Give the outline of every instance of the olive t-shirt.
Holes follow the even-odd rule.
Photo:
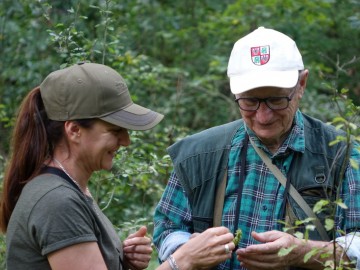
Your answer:
[[[76,244],[87,242],[97,242],[101,251],[108,269],[113,270],[122,269],[121,262],[123,258],[123,251],[121,242],[111,223],[92,199],[86,196],[78,189],[68,182],[63,178],[53,174],[46,173],[38,176],[25,185],[10,219],[6,236],[7,256],[7,270],[34,270],[51,269],[47,259],[48,254],[57,250]]]

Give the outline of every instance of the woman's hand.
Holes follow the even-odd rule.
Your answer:
[[[147,228],[143,225],[138,231],[130,235],[124,240],[123,245],[124,254],[126,262],[132,269],[138,270],[147,268],[150,260],[151,260],[152,249],[151,246],[151,239],[146,236]]]

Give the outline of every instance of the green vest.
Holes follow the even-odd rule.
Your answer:
[[[230,123],[211,128],[183,139],[168,148],[168,152],[173,162],[175,172],[187,195],[192,209],[194,232],[201,232],[212,226],[213,222],[214,205],[217,187],[222,180],[228,164],[229,153],[232,140],[236,132],[243,123],[241,119]],[[294,160],[288,178],[312,209],[317,200],[328,198],[336,193],[339,181],[340,168],[344,158],[344,143],[339,143],[329,148],[329,144],[340,134],[335,128],[303,114],[304,122],[305,146],[305,154],[298,153]],[[307,216],[292,198],[289,201],[298,219],[303,221]],[[317,240],[321,239],[317,231],[310,232],[310,239]],[[319,218],[322,221],[327,213],[323,213]]]

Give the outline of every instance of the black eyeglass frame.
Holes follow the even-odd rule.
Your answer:
[[[261,102],[264,102],[268,108],[272,109],[270,110],[279,111],[288,108],[290,102],[293,98],[296,91],[298,87],[297,86],[299,85],[296,85],[293,90],[289,95],[290,96],[269,97],[265,98],[257,98],[243,97],[245,98],[240,97],[235,99],[234,101],[237,103],[241,110],[253,112],[258,110],[260,106]],[[267,103],[269,102],[267,101],[272,99],[285,99],[287,100],[287,104],[286,107],[278,109],[279,108],[275,108],[275,109],[271,107],[271,104]],[[257,101],[257,105],[255,109],[243,109],[240,105],[239,100],[248,100]]]

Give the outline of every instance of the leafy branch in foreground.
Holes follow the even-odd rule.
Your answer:
[[[335,95],[333,99],[339,114],[330,122],[338,130],[344,131],[343,135],[337,136],[335,140],[330,143],[329,148],[337,144],[341,143],[345,146],[342,149],[344,157],[340,170],[338,183],[335,197],[332,201],[330,198],[320,200],[314,205],[313,210],[315,214],[326,213],[330,214],[324,218],[324,226],[326,230],[331,233],[333,239],[339,236],[346,235],[346,232],[339,230],[336,226],[336,213],[337,209],[349,209],[341,197],[341,191],[346,169],[349,165],[355,170],[359,170],[359,165],[355,160],[351,159],[351,152],[353,147],[360,151],[360,129],[359,125],[360,107],[355,105],[352,100],[348,98],[348,90],[343,89],[339,92],[334,90]],[[340,259],[337,260],[338,248],[336,241],[332,241],[333,251],[328,253],[322,248],[314,248],[307,253],[304,257],[305,263],[315,256],[323,261],[324,270],[345,270],[356,269],[354,266],[357,262],[348,262],[344,260],[346,248],[341,251]],[[305,244],[309,239],[309,231],[315,230],[315,226],[310,224],[311,218],[300,221],[296,221],[293,226],[282,222],[285,226],[284,231],[289,232],[293,232],[294,236],[304,241]],[[277,255],[284,256],[291,252],[296,246],[281,249]],[[296,230],[305,226],[304,233]],[[348,242],[345,246],[351,245],[352,237]],[[341,157],[339,153],[338,158]]]

